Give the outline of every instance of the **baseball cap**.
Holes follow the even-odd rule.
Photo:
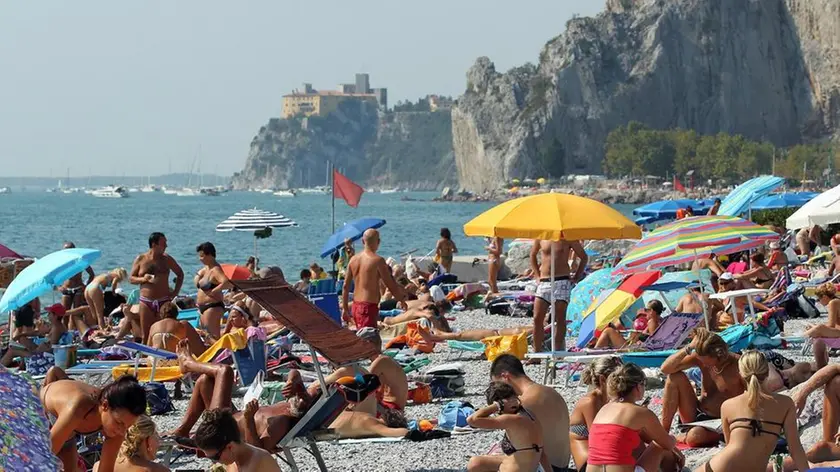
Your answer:
[[[284,274],[280,267],[274,266],[270,266],[261,268],[257,272],[257,276],[261,279],[265,279],[277,277],[285,281]]]
[[[66,310],[64,306],[60,303],[56,303],[46,308],[46,312],[50,313],[56,316],[61,317],[65,315],[66,314]]]
[[[733,274],[729,272],[725,272],[719,276],[719,280],[734,280]]]

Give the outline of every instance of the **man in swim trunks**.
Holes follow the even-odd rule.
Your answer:
[[[84,283],[82,277],[82,273],[75,274],[63,283],[60,288],[62,295],[61,303],[66,310],[82,306],[86,304],[84,294],[85,287],[93,281],[95,274],[92,268],[88,267],[85,271],[88,276],[88,282]],[[76,247],[72,241],[64,242],[63,249],[71,249]]]
[[[545,318],[549,310],[553,290],[555,305],[555,333],[556,345],[550,350],[565,350],[566,318],[566,313],[573,283],[579,281],[583,275],[588,261],[588,257],[579,241],[562,241],[558,242],[534,240],[530,255],[531,271],[539,279],[534,306],[534,328],[533,345],[535,353],[543,350]],[[575,273],[571,274],[569,260],[572,250],[579,260]],[[552,255],[553,253],[554,280],[552,280]]]
[[[408,298],[405,289],[396,283],[384,258],[376,253],[380,243],[380,239],[378,231],[374,229],[369,229],[364,232],[363,237],[364,250],[360,253],[353,256],[349,262],[342,291],[342,316],[346,321],[351,314],[357,330],[367,327],[376,329],[379,321],[379,304],[381,300],[381,295],[379,287],[382,281],[398,301],[403,302]],[[351,312],[349,304],[349,289],[354,285],[354,296]]]
[[[166,238],[163,233],[155,232],[149,236],[149,251],[139,255],[135,260],[131,272],[130,283],[140,286],[140,311],[139,316],[143,334],[142,343],[148,343],[151,326],[159,319],[159,311],[163,303],[173,300],[179,294],[184,278],[183,270],[171,256],[165,253],[167,246]],[[169,279],[170,270],[176,274],[175,289],[170,291]]]

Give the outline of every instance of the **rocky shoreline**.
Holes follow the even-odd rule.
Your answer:
[[[644,188],[626,189],[608,188],[583,189],[574,187],[546,188],[540,188],[528,191],[512,192],[502,189],[480,193],[474,193],[464,190],[456,191],[449,187],[445,187],[439,197],[435,197],[432,201],[445,202],[501,202],[527,195],[550,192],[570,194],[590,198],[608,204],[645,204],[663,200],[688,198],[693,199],[707,198],[712,195],[708,192],[696,191],[687,193],[656,189]]]

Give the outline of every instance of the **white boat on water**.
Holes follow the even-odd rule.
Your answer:
[[[91,193],[94,197],[101,198],[123,198],[128,197],[128,193],[124,187],[118,186],[108,186],[95,190]]]
[[[130,187],[129,189],[128,187],[128,192],[131,193],[136,193],[140,192],[140,189],[136,187]]]
[[[11,189],[8,187],[0,187],[0,194],[7,194],[11,193]]]
[[[175,194],[180,197],[190,197],[197,196],[201,195],[200,191],[197,190],[192,188],[186,187],[181,189],[177,190]]]
[[[283,197],[295,197],[295,193],[291,190],[279,190],[274,192],[273,193],[274,196]]]
[[[150,193],[154,192],[158,190],[157,188],[151,185],[147,185],[141,188],[140,187],[140,192],[143,193]]]
[[[303,188],[297,189],[297,193],[308,194],[327,194],[331,191],[329,186],[319,186],[312,188]]]
[[[178,191],[177,189],[169,188],[168,188],[164,186],[162,189],[163,193],[167,195],[176,195]]]
[[[384,189],[380,189],[379,193],[384,194],[391,194],[399,192],[399,189],[397,188],[392,188],[386,189],[382,188]]]

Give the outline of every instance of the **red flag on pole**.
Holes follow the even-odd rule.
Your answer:
[[[674,189],[681,192],[686,192],[686,190],[684,186],[683,186],[678,178],[674,177]]]
[[[364,189],[337,171],[333,169],[333,196],[341,198],[351,207],[357,207],[364,192]]]

